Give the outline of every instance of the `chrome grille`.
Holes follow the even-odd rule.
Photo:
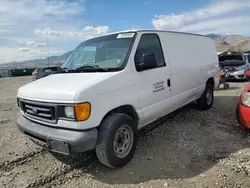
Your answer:
[[[21,107],[25,115],[26,116],[34,120],[38,120],[43,121],[50,123],[56,123],[57,118],[56,117],[56,105],[44,103],[38,103],[31,101],[33,102],[27,101],[20,101],[21,105]]]

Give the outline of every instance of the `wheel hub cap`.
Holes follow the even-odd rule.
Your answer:
[[[132,147],[134,137],[133,139],[133,135],[132,130],[128,125],[122,125],[117,131],[115,135],[113,146],[114,151],[117,157],[122,158],[126,156],[127,156],[130,151]]]

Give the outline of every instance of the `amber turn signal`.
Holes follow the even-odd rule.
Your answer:
[[[83,103],[79,104],[75,104],[74,106],[75,112],[75,116],[76,120],[81,121],[87,120],[89,118],[91,111],[91,107],[90,103]]]

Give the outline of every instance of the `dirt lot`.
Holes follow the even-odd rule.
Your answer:
[[[133,159],[128,165],[123,168],[115,170],[109,169],[100,164],[95,156],[93,151],[73,159],[55,156],[43,150],[36,146],[27,138],[20,134],[16,126],[16,120],[19,114],[19,111],[16,105],[16,92],[19,87],[24,84],[30,82],[31,77],[24,77],[20,78],[8,78],[0,79],[0,188],[9,187],[61,187],[65,188],[76,187],[86,188],[91,187],[105,188],[108,187],[157,187],[161,188],[168,187],[234,187],[250,187],[250,135],[247,131],[240,128],[235,118],[235,107],[240,93],[248,83],[230,83],[230,90],[220,90],[215,92],[215,99],[213,108],[206,112],[201,112],[195,109],[194,105],[189,105],[171,114],[141,131],[138,148]]]

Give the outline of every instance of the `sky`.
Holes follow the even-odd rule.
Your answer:
[[[203,34],[213,33],[220,34],[237,34],[250,36],[250,0],[128,0],[124,1],[112,0],[0,0],[0,63],[40,58],[44,58],[50,55],[59,55],[74,49],[79,43],[87,39],[104,34],[121,30],[138,29],[156,29],[180,31]]]

